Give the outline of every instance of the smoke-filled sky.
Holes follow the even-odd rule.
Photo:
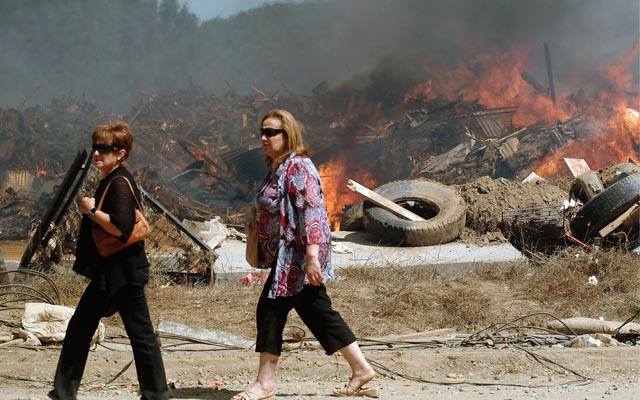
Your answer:
[[[198,0],[142,0],[135,2],[124,0],[0,1],[0,108],[45,104],[52,98],[66,95],[84,96],[90,101],[117,112],[127,112],[139,99],[141,92],[173,91],[193,84],[219,95],[231,88],[242,94],[252,93],[252,86],[268,91],[285,85],[291,92],[306,95],[323,80],[333,87],[352,82],[372,85],[372,79],[384,80],[388,83],[431,80],[435,65],[446,68],[458,65],[474,55],[496,51],[506,53],[516,51],[531,54],[525,69],[543,82],[546,76],[543,43],[550,45],[557,90],[589,90],[606,64],[623,58],[640,38],[640,6],[637,0],[353,0],[290,1],[283,3],[251,1],[211,1],[219,9],[210,15]],[[635,90],[638,85],[638,62],[637,57],[632,66]],[[242,4],[242,8],[229,9],[229,4]]]
[[[179,0],[181,5],[187,4],[190,11],[191,11],[203,21],[215,18],[227,18],[240,12],[255,8],[265,4],[277,2],[273,0]]]

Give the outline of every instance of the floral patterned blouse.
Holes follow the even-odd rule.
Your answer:
[[[331,256],[331,234],[326,211],[321,181],[317,169],[309,158],[299,156],[293,154],[274,171],[270,170],[262,186],[258,190],[256,199],[258,214],[257,221],[259,245],[266,262],[275,268],[274,279],[267,298],[285,297],[297,294],[309,283],[306,274],[306,244],[319,244],[318,256],[324,280],[333,278],[334,274]]]

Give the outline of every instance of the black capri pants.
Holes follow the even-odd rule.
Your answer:
[[[166,377],[161,352],[150,317],[143,286],[135,286],[127,285],[118,292],[113,299],[117,306],[132,347],[140,390],[143,400],[165,400],[169,399]],[[92,281],[85,290],[69,323],[54,377],[54,389],[48,394],[49,398],[62,400],[76,399],[88,356],[91,339],[102,317],[109,306],[105,293],[99,289],[96,283]]]
[[[281,352],[283,337],[283,333],[289,311],[294,308],[302,320],[322,346],[328,356],[356,341],[356,337],[337,311],[333,310],[331,303],[324,284],[319,286],[306,285],[298,295],[269,299],[267,296],[274,278],[275,267],[272,267],[270,274],[264,286],[258,302],[256,315],[257,327],[256,352],[265,352],[279,356]]]

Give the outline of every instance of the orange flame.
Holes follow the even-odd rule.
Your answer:
[[[570,142],[542,161],[535,164],[531,169],[542,176],[549,176],[564,169],[562,157],[584,158],[593,169],[599,169],[611,163],[626,161],[630,158],[637,160],[640,147],[640,130],[638,126],[638,113],[640,102],[637,92],[631,92],[634,82],[632,67],[637,60],[640,40],[637,40],[623,59],[604,68],[601,74],[605,83],[597,96],[589,97],[580,93],[577,99],[561,92],[556,93],[556,103],[545,93],[538,92],[522,78],[522,72],[533,63],[529,61],[528,50],[518,49],[502,53],[496,50],[473,56],[458,63],[457,67],[448,69],[432,68],[431,79],[409,90],[404,97],[405,104],[430,101],[439,97],[478,103],[489,108],[516,106],[517,110],[513,117],[513,125],[554,124],[580,114],[599,131],[596,136],[579,138],[580,142]]]
[[[433,91],[432,85],[432,81],[430,80],[425,83],[421,83],[417,85],[412,89],[404,95],[403,103],[406,104],[418,101],[427,102],[434,100],[439,96]]]
[[[190,148],[190,150],[192,154],[196,159],[200,161],[204,161],[205,168],[206,167],[209,171],[209,172],[215,175],[219,172],[215,165],[212,163],[210,159],[205,152],[203,152],[195,148]]]
[[[357,203],[362,199],[360,195],[348,189],[347,185],[348,179],[353,179],[367,187],[372,188],[376,187],[376,182],[366,169],[362,169],[348,170],[347,163],[347,154],[343,153],[335,156],[328,161],[319,166],[318,171],[322,182],[326,207],[330,226],[333,231],[340,231],[340,222],[345,206]]]
[[[639,39],[633,45],[627,55],[621,60],[608,66],[604,69],[603,78],[605,82],[604,88],[599,92],[597,97],[589,98],[582,107],[590,122],[600,129],[598,133],[579,142],[570,142],[563,146],[554,153],[535,165],[532,169],[539,175],[548,177],[560,171],[566,170],[561,161],[563,157],[584,158],[592,170],[601,169],[613,163],[624,162],[630,159],[638,161],[640,148],[640,100],[637,93],[630,93],[629,89],[633,86],[633,76],[630,67],[637,57],[640,44]]]
[[[439,68],[433,70],[431,75],[436,78],[431,79],[426,83],[421,83],[405,94],[404,99],[405,104],[416,101],[428,102],[440,96],[449,99],[458,99],[470,102],[476,102],[488,108],[509,107],[517,106],[512,122],[517,125],[524,125],[542,122],[554,123],[558,120],[568,119],[575,111],[574,107],[560,95],[556,94],[557,101],[555,105],[549,97],[534,90],[529,84],[525,82],[521,75],[527,65],[531,65],[525,50],[518,50],[502,53],[495,50],[482,54],[476,55],[462,61],[454,68],[443,69]]]
[[[37,178],[41,178],[47,175],[48,173],[45,168],[46,167],[42,166],[36,165],[36,176]]]

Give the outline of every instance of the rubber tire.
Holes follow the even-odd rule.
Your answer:
[[[601,180],[605,187],[608,187],[627,176],[629,176],[640,172],[640,167],[633,163],[629,162],[626,162],[613,165],[607,168],[600,173]]]
[[[415,222],[399,217],[384,209],[368,201],[363,202],[363,221],[365,229],[385,241],[404,246],[427,246],[448,243],[459,237],[465,226],[466,214],[466,206],[462,197],[452,188],[434,181],[422,180],[407,180],[387,183],[375,189],[375,192],[397,203],[401,203],[405,201],[415,201],[428,205],[435,214],[435,216],[424,221]]]
[[[597,195],[605,190],[605,188],[596,171],[590,171],[576,177],[573,182],[570,189],[570,196],[585,204]]]
[[[583,239],[593,236],[597,232],[632,206],[635,202],[640,201],[640,173],[636,173],[625,177],[610,186],[601,193],[596,196],[579,209],[575,216],[570,223],[571,230],[574,236]]]
[[[340,226],[340,230],[345,231],[358,231],[363,229],[363,200],[347,208],[341,217]]]

